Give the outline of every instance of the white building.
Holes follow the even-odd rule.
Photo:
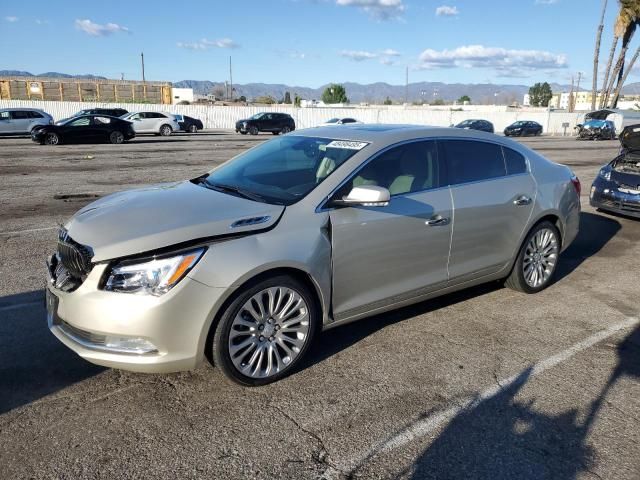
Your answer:
[[[172,104],[177,104],[184,101],[191,103],[194,101],[194,94],[192,88],[172,88]]]

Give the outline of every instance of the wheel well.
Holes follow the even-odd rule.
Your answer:
[[[322,303],[320,296],[319,289],[308,273],[298,269],[289,267],[281,267],[265,271],[247,280],[235,289],[235,290],[223,303],[217,311],[210,326],[205,345],[205,357],[213,364],[212,352],[210,346],[216,329],[222,315],[239,294],[256,283],[269,278],[281,275],[285,275],[294,278],[302,283],[309,289],[316,307],[320,313],[321,319],[320,323],[322,323],[323,312]]]

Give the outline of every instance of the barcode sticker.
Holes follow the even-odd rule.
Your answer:
[[[369,144],[365,142],[363,142],[335,140],[327,144],[327,148],[338,148],[347,149],[360,150]]]

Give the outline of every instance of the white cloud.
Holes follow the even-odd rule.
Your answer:
[[[386,49],[381,51],[381,55],[389,57],[397,57],[402,55],[401,53],[396,50],[388,48],[389,49]]]
[[[302,52],[294,51],[289,54],[290,58],[303,60],[304,59],[308,56],[306,54]]]
[[[382,65],[391,66],[395,65],[395,61],[391,58],[387,57],[383,57],[379,60]]]
[[[128,28],[114,23],[101,24],[95,23],[88,19],[75,19],[75,27],[91,36],[107,36],[119,32],[129,33],[130,32]]]
[[[12,23],[18,22],[19,18],[15,16],[7,16],[3,18],[5,19],[5,21]]]
[[[535,4],[542,5],[550,5],[558,3],[559,0],[535,0]]]
[[[44,25],[49,24],[49,21],[47,20],[37,19],[36,18],[35,23],[39,25]]]
[[[529,71],[541,69],[562,69],[568,66],[566,55],[552,53],[547,51],[506,49],[497,47],[486,47],[482,45],[469,45],[458,47],[452,50],[444,50],[438,51],[431,49],[424,50],[420,56],[418,68],[425,69],[450,68],[489,68],[494,69],[504,74],[521,74],[525,71]]]
[[[402,0],[335,0],[337,5],[341,6],[356,7],[366,12],[375,18],[382,20],[388,20],[398,18],[403,14],[406,8]]]
[[[338,54],[341,56],[357,62],[378,58],[378,54],[373,52],[358,50],[359,51],[353,50],[343,50]]]
[[[177,45],[178,47],[187,49],[196,50],[206,50],[214,47],[217,48],[231,48],[229,49],[239,48],[239,45],[232,40],[233,39],[226,38],[215,40],[211,40],[204,38],[199,41],[195,42],[178,42]]]
[[[459,11],[457,7],[455,6],[442,5],[442,6],[437,7],[435,11],[436,16],[455,16],[459,15]]]

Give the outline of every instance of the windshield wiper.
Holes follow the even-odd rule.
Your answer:
[[[266,203],[265,199],[259,195],[252,192],[233,185],[220,184],[216,183],[211,183],[205,180],[203,183],[206,187],[225,192],[230,192],[251,200],[256,201],[263,203]]]

